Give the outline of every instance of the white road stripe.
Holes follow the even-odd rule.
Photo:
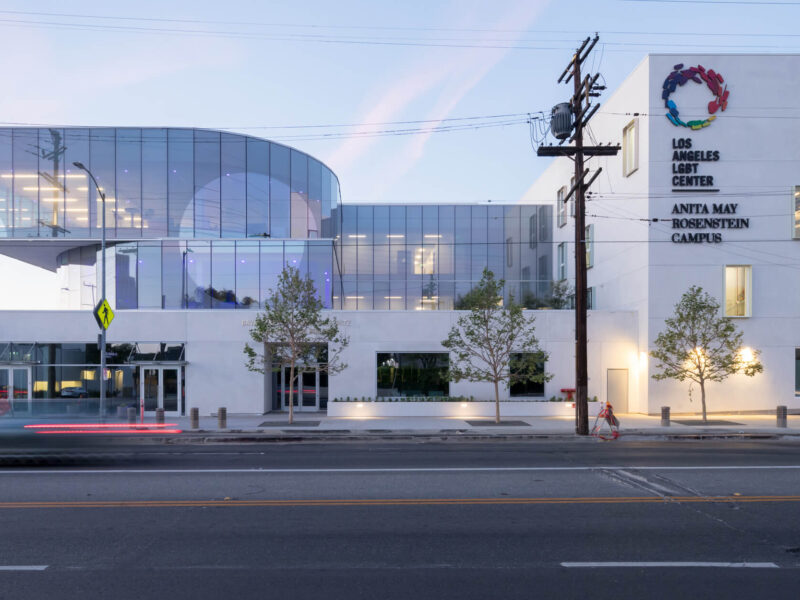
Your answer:
[[[467,472],[563,472],[586,471],[623,471],[634,470],[657,471],[750,470],[800,470],[800,465],[763,465],[749,466],[587,466],[565,467],[460,467],[344,468],[235,468],[195,469],[86,469],[65,470],[49,469],[25,470],[0,470],[0,475],[43,474],[67,475],[72,474],[185,474],[257,473],[268,474],[373,473],[391,473],[406,472],[410,473]]]
[[[49,565],[0,565],[0,571],[42,571],[48,568]]]
[[[770,562],[680,562],[664,561],[662,562],[561,562],[561,566],[569,568],[670,568],[674,567],[687,568],[779,568],[777,564]]]

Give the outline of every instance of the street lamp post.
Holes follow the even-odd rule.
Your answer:
[[[82,162],[73,162],[74,166],[86,172],[92,180],[101,199],[101,210],[102,214],[101,229],[101,295],[100,302],[106,300],[106,197],[95,177],[89,169]],[[100,394],[99,411],[101,420],[105,417],[106,407],[106,384],[105,380],[106,362],[106,329],[101,326],[101,345],[100,352],[101,356],[100,389]]]

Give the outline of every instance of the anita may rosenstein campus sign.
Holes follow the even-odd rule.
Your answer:
[[[664,81],[662,95],[667,110],[666,118],[676,127],[698,132],[710,126],[716,118],[716,113],[726,111],[730,93],[722,75],[711,69],[706,70],[702,65],[687,67],[678,63]],[[674,204],[671,213],[672,230],[681,230],[672,234],[671,241],[675,243],[718,243],[722,241],[722,232],[717,230],[749,228],[749,219],[737,216],[738,203],[691,202]],[[713,175],[707,173],[709,163],[720,161],[720,151],[716,149],[701,149],[696,146],[691,136],[672,138],[671,184],[673,193],[712,193],[719,192]],[[706,86],[713,97],[708,103],[708,116],[703,119],[685,121],[681,119],[678,105],[672,96],[689,82]]]

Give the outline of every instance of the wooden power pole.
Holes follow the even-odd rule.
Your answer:
[[[562,201],[566,203],[575,194],[575,293],[576,429],[577,435],[589,435],[588,417],[587,299],[586,227],[585,222],[585,192],[603,169],[598,168],[586,182],[589,170],[584,167],[585,157],[616,155],[620,146],[583,146],[583,128],[601,105],[591,103],[591,98],[599,96],[604,87],[596,84],[599,74],[581,76],[581,66],[599,40],[599,36],[595,34],[594,38],[586,38],[574,54],[570,63],[559,78],[558,83],[573,81],[574,92],[569,104],[572,117],[572,134],[569,140],[575,145],[541,146],[537,152],[537,156],[568,156],[574,160],[575,182]],[[564,134],[562,142],[570,135]]]

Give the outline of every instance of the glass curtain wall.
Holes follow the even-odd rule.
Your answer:
[[[213,240],[178,241],[174,240],[143,241],[119,243],[113,247],[115,269],[108,285],[116,290],[116,309],[258,309],[276,286],[279,275],[286,264],[297,268],[301,275],[310,277],[325,308],[333,308],[333,249],[331,240],[303,241]],[[82,259],[82,252],[73,250],[59,256],[60,267],[68,268]]]
[[[484,269],[489,268],[498,278],[506,279],[506,299],[512,297],[531,309],[548,305],[551,286],[550,276],[552,256],[550,225],[550,206],[493,205],[489,206],[445,205],[394,206],[359,205],[342,207],[342,237],[337,245],[341,262],[341,288],[335,295],[335,301],[341,296],[341,307],[350,310],[428,310],[462,308],[465,297],[481,277]]]
[[[109,239],[163,238],[224,238],[241,239],[246,237],[312,239],[338,235],[339,181],[327,167],[303,153],[265,140],[207,130],[143,128],[0,128],[0,237],[43,237],[99,238],[101,234],[100,197],[86,173],[72,165],[80,161],[93,172],[106,198],[106,234]]]

